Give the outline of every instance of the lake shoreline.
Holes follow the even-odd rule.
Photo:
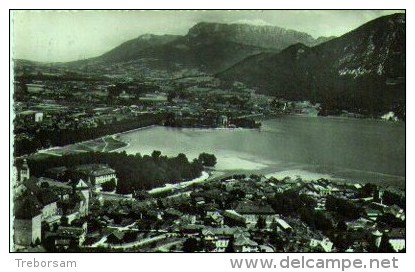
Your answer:
[[[164,154],[168,156],[175,156],[180,153],[184,153],[187,157],[191,158],[195,157],[201,152],[206,152],[213,153],[218,159],[218,163],[213,172],[217,172],[220,175],[229,175],[241,173],[248,175],[255,174],[268,176],[272,174],[282,175],[285,172],[287,176],[304,178],[307,179],[311,174],[315,179],[331,177],[334,180],[346,180],[350,183],[373,183],[402,188],[406,186],[405,176],[389,174],[361,169],[355,169],[351,167],[340,167],[336,169],[320,171],[314,170],[315,166],[307,162],[306,163],[283,161],[283,164],[279,161],[264,159],[261,153],[257,154],[234,152],[216,152],[218,150],[210,150],[211,146],[199,147],[198,151],[181,150],[181,147],[186,149],[186,145],[182,146],[172,145],[167,143],[168,139],[164,140],[159,144],[149,145],[147,140],[148,136],[144,137],[145,140],[141,140],[142,133],[152,136],[148,139],[151,143],[154,137],[158,137],[159,133],[166,134],[165,137],[170,138],[176,137],[180,144],[188,140],[181,140],[180,137],[189,137],[190,144],[194,144],[195,140],[199,141],[203,141],[203,137],[216,137],[216,134],[224,136],[226,141],[240,135],[248,137],[245,143],[254,144],[256,143],[249,141],[249,135],[258,131],[260,134],[270,128],[272,133],[275,133],[274,126],[293,121],[298,124],[298,119],[308,121],[306,116],[285,116],[289,118],[272,118],[266,121],[265,129],[235,128],[184,128],[168,127],[157,125],[151,125],[130,130],[63,147],[55,147],[43,150],[38,154],[46,154],[53,155],[66,154],[72,152],[86,152],[89,150],[77,150],[76,145],[81,145],[89,144],[93,147],[96,142],[109,137],[116,141],[125,145],[111,150],[109,145],[103,149],[106,152],[121,152],[125,151],[131,154],[140,153],[144,155],[155,150],[159,150]],[[329,117],[310,117],[310,121],[319,119],[324,122],[327,120],[359,120],[355,118]],[[137,151],[131,151],[137,149],[137,143],[131,147],[132,142],[135,137],[135,133],[139,133],[140,137],[140,143]],[[369,124],[381,124],[389,122],[379,120],[372,120],[377,122]],[[362,125],[362,122],[356,122],[357,125]],[[48,154],[55,151],[57,151],[57,154]],[[230,135],[226,132],[236,132]]]
[[[257,142],[269,137],[277,137],[282,143],[293,142],[292,137],[298,137],[298,133],[291,134],[289,130],[295,129],[299,132],[309,134],[308,127],[319,133],[315,140],[310,139],[312,144],[319,143],[326,149],[330,150],[325,142],[333,143],[337,136],[320,139],[320,126],[325,126],[339,134],[343,134],[343,129],[347,133],[348,127],[355,127],[363,132],[363,143],[368,136],[366,129],[375,129],[374,137],[387,135],[389,130],[401,131],[401,127],[389,126],[389,122],[378,120],[359,119],[355,118],[329,117],[284,116],[283,118],[272,118],[266,121],[260,129],[252,129],[238,128],[234,129],[220,128],[174,128],[159,126],[153,126],[152,131],[145,131],[136,135],[127,133],[120,134],[122,140],[132,144],[127,148],[120,149],[132,154],[138,153],[149,154],[154,150],[160,150],[164,155],[174,156],[181,152],[189,158],[195,157],[201,152],[208,152],[214,154],[217,158],[218,162],[215,169],[219,176],[237,174],[249,174],[268,175],[280,172],[291,171],[290,175],[308,178],[306,174],[312,173],[316,179],[329,177],[334,180],[344,180],[350,183],[372,183],[405,188],[405,175],[399,175],[399,168],[385,168],[381,165],[377,166],[375,154],[382,145],[372,145],[370,150],[365,152],[359,149],[359,153],[350,153],[348,146],[345,151],[355,157],[348,159],[342,159],[343,164],[338,164],[328,159],[324,159],[324,151],[317,150],[317,155],[310,153],[314,159],[298,161],[292,156],[289,148],[282,149],[282,153],[278,151],[284,145],[272,146],[268,145],[258,151],[250,152],[257,146]],[[342,136],[353,145],[362,140],[353,134],[354,138]],[[268,151],[276,149],[277,159],[273,159],[273,155]],[[354,163],[355,158],[365,162],[364,164]],[[308,139],[303,144],[306,149],[310,140]],[[403,156],[396,151],[392,150],[398,157]],[[340,120],[347,120],[354,121],[345,123]],[[232,143],[242,141],[239,146]],[[394,164],[399,166],[400,159]],[[336,160],[339,156],[334,155],[333,159]],[[342,130],[336,130],[339,125]],[[307,153],[301,156],[307,157]],[[312,163],[317,160],[317,164]],[[288,152],[288,156],[284,155]]]
[[[291,169],[279,170],[273,171],[271,168],[266,171],[256,170],[240,169],[230,170],[215,170],[211,173],[217,178],[225,178],[234,175],[241,175],[243,174],[248,176],[252,175],[256,175],[263,176],[267,178],[273,177],[279,180],[283,180],[285,178],[290,178],[294,180],[298,178],[304,181],[314,181],[323,178],[335,183],[360,184],[369,184],[367,183],[375,184],[381,187],[393,187],[401,190],[405,190],[406,184],[405,177],[397,176],[396,178],[401,180],[398,182],[394,181],[394,179],[392,176],[392,180],[388,179],[378,179],[376,175],[382,176],[384,174],[378,173],[372,173],[375,175],[372,177],[367,179],[363,179],[348,177],[342,177],[335,175],[331,175],[326,173],[312,172],[306,170],[300,169]]]

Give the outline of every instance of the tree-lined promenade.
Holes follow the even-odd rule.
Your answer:
[[[63,146],[97,138],[118,133],[127,131],[160,123],[164,119],[164,114],[156,114],[151,113],[147,114],[143,114],[135,118],[128,118],[121,121],[112,122],[108,124],[101,124],[94,128],[61,129],[41,129],[33,128],[34,132],[29,129],[25,128],[25,132],[34,136],[30,138],[15,139],[14,150],[15,156],[19,156],[35,152],[40,149],[52,146]],[[15,131],[15,134],[21,133],[23,131]]]

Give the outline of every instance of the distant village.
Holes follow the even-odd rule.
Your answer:
[[[237,175],[211,179],[206,171],[196,180],[145,190],[141,190],[129,195],[118,194],[114,191],[118,183],[116,171],[105,164],[78,165],[74,170],[80,178],[63,182],[61,178],[67,170],[63,167],[48,169],[48,177],[33,177],[25,160],[17,170],[17,182],[13,185],[14,207],[14,224],[13,228],[14,250],[20,252],[232,252],[405,252],[405,193],[395,188],[381,188],[371,184],[343,183],[322,179],[311,181],[287,178],[281,180],[255,175]]]
[[[228,87],[221,86],[220,81],[210,76],[201,76],[171,80],[144,79],[140,80],[89,79],[63,80],[60,74],[57,80],[42,76],[38,79],[28,78],[22,75],[14,82],[15,116],[14,122],[15,144],[15,152],[17,156],[30,154],[42,149],[75,143],[154,124],[175,127],[218,128],[260,128],[262,118],[285,114],[297,114],[317,117],[320,105],[305,101],[290,101],[260,94],[238,82]]]

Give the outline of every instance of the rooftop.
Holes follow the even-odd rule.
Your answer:
[[[258,246],[258,243],[254,241],[242,234],[241,235],[237,235],[237,237],[235,237],[234,245],[237,246]]]
[[[80,236],[84,233],[84,229],[83,229],[79,227],[64,226],[60,226],[57,231],[56,233],[58,236],[69,237],[76,237]]]
[[[93,171],[91,174],[96,177],[105,175],[109,175],[117,173],[115,172],[116,171],[110,168],[105,168],[107,169],[101,169]]]

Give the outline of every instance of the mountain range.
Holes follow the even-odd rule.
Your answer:
[[[402,111],[405,103],[406,42],[405,14],[394,14],[373,20],[342,36],[312,47],[299,43],[292,45],[277,53],[263,53],[249,57],[226,70],[217,74],[219,78],[229,82],[240,81],[250,86],[258,88],[261,92],[290,99],[306,99],[322,102],[329,109],[343,109],[356,111],[364,113],[370,113],[388,110]]]
[[[146,34],[124,43],[101,56],[80,62],[99,62],[120,63],[135,60],[142,60],[155,69],[171,69],[193,68],[210,73],[215,73],[224,70],[250,56],[264,52],[278,52],[290,45],[300,42],[310,46],[332,39],[334,37],[320,37],[316,40],[309,34],[292,30],[288,30],[275,26],[257,26],[245,24],[225,24],[201,22],[190,28],[187,34],[183,36]]]

